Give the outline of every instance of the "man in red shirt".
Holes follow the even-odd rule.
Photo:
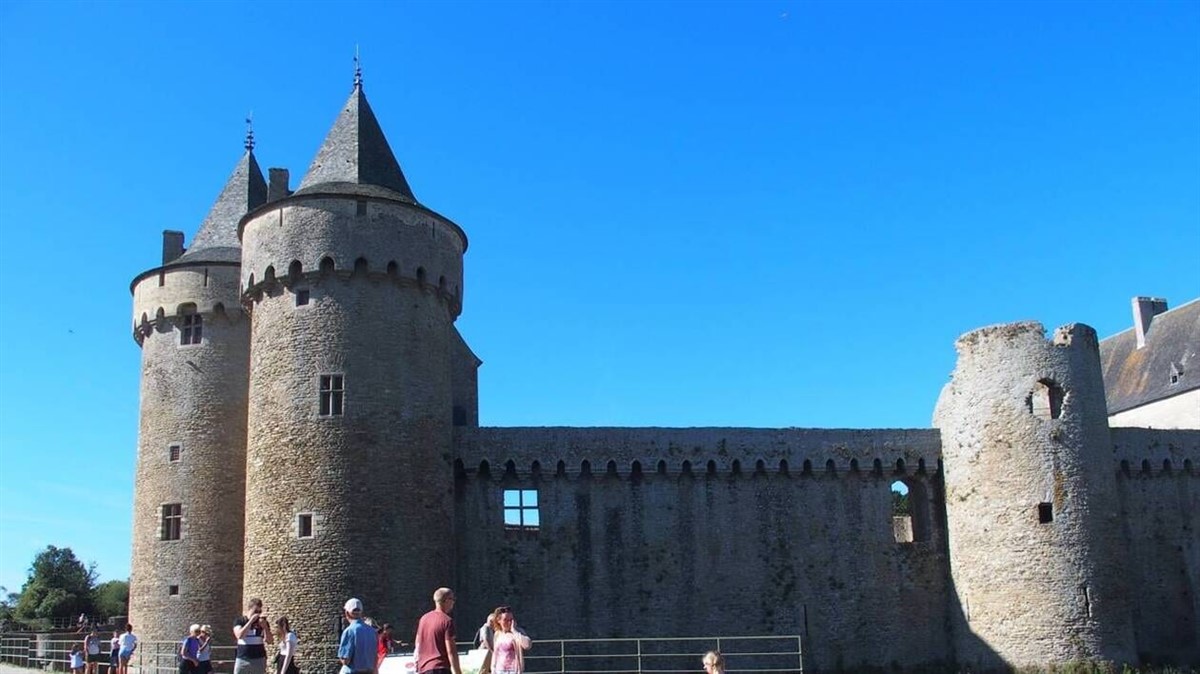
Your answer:
[[[454,621],[450,616],[453,610],[455,599],[453,591],[448,587],[437,588],[433,596],[435,608],[421,617],[414,640],[416,668],[418,674],[462,674],[456,649]]]

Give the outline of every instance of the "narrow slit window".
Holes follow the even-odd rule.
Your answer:
[[[295,306],[304,306],[309,304],[310,300],[310,289],[298,289],[295,294]]]
[[[1053,522],[1053,508],[1052,503],[1046,502],[1038,503],[1038,522],[1044,524]]]
[[[540,516],[538,508],[538,490],[504,490],[503,494],[504,514],[504,523],[506,528],[513,529],[538,529],[540,525]]]
[[[302,539],[314,537],[313,528],[313,513],[300,513],[297,517],[297,536]]]
[[[319,394],[319,416],[343,416],[345,391],[344,382],[344,375],[320,375]]]
[[[169,462],[178,462],[181,458],[181,445],[178,443],[171,443],[168,448],[168,454]]]

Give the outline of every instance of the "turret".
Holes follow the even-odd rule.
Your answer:
[[[959,664],[984,669],[1003,666],[1034,666],[1080,660],[1135,662],[1130,604],[1123,577],[1124,553],[1119,536],[1116,483],[1096,335],[1093,329],[1080,323],[1059,328],[1048,341],[1041,324],[1028,322],[987,327],[966,334],[957,341],[958,361],[951,382],[943,389],[933,421],[942,433],[950,562],[955,594],[951,595],[955,646]]]
[[[454,583],[452,424],[475,419],[474,408],[455,413],[459,398],[474,406],[474,393],[456,395],[455,381],[473,383],[474,356],[464,374],[461,360],[469,354],[453,326],[462,306],[462,257],[468,242],[458,225],[417,202],[358,81],[297,190],[248,214],[241,222],[243,303],[252,313],[246,500],[245,596],[261,597],[271,615],[287,614],[308,640],[333,639],[338,609],[348,596],[361,597],[369,614],[410,626],[426,607],[434,588]]]
[[[133,336],[142,349],[140,412],[134,503],[130,616],[143,640],[175,640],[193,621],[214,621],[237,615],[240,608],[244,514],[245,420],[249,354],[249,322],[239,303],[240,246],[236,228],[241,215],[265,202],[266,185],[248,138],[246,150],[186,252],[182,232],[164,231],[162,264],[141,274],[130,284],[133,297]],[[224,629],[216,637],[226,642]]]

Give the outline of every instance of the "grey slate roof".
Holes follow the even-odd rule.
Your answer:
[[[381,194],[416,204],[415,198],[360,85],[356,85],[297,190],[297,194],[320,192],[358,193],[357,186],[375,186],[390,191]]]
[[[267,196],[267,185],[252,150],[247,150],[236,166],[185,253],[166,266],[195,262],[240,261],[241,254],[238,233],[238,221],[249,211],[265,203]]]
[[[1100,350],[1108,411],[1110,415],[1195,389],[1200,387],[1200,300],[1194,300],[1186,304],[1154,316],[1146,336],[1146,344],[1140,350],[1136,346],[1136,333],[1132,327],[1100,342]],[[1176,383],[1171,383],[1172,373],[1181,370],[1182,374]]]

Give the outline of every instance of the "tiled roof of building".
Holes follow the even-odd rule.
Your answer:
[[[249,211],[265,203],[267,196],[267,185],[252,150],[247,149],[233,171],[185,253],[169,264],[226,261],[240,261],[240,244],[237,231],[239,220]]]
[[[1099,342],[1108,411],[1110,415],[1189,391],[1200,387],[1200,300],[1193,301],[1154,316],[1146,333],[1146,343],[1141,349],[1137,348],[1137,337],[1135,328],[1128,329]]]
[[[360,85],[356,84],[352,93],[313,161],[296,194],[319,192],[358,193],[357,186],[374,186],[388,190],[380,194],[414,203],[416,200]]]

